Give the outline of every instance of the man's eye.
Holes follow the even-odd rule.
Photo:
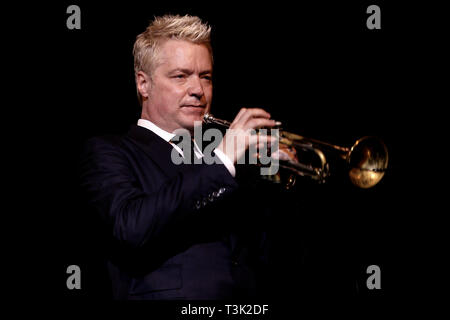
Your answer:
[[[203,76],[203,79],[210,81],[212,80],[212,77],[210,76]]]
[[[174,75],[173,78],[180,79],[186,78],[185,77],[185,75],[181,74],[176,74],[178,75]]]

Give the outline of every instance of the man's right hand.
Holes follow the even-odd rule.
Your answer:
[[[264,145],[264,143],[270,142],[276,138],[269,135],[258,135],[252,134],[252,130],[264,127],[272,128],[277,124],[275,120],[270,120],[270,114],[264,110],[259,108],[242,108],[234,119],[221,142],[217,148],[221,151],[236,165],[237,160],[241,158],[249,147],[255,145],[258,149]]]

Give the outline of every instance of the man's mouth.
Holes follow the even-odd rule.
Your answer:
[[[181,106],[184,107],[199,108],[205,109],[204,108],[207,106],[203,104],[185,104]]]

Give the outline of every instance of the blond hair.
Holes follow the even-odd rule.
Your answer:
[[[136,80],[138,71],[142,71],[151,75],[158,63],[158,53],[161,46],[165,41],[170,39],[183,40],[198,44],[206,45],[212,57],[212,50],[210,40],[211,27],[204,23],[199,17],[186,15],[185,16],[175,15],[163,15],[165,16],[155,17],[145,31],[137,36],[133,49],[134,63],[134,69]],[[141,97],[138,91],[139,102],[141,103]]]

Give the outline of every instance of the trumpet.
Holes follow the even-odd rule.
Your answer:
[[[295,153],[305,155],[300,160],[294,159],[284,160],[280,160],[279,164],[280,168],[290,173],[284,187],[288,189],[295,184],[297,176],[304,177],[308,177],[320,183],[325,183],[330,174],[330,166],[326,155],[335,154],[346,163],[348,170],[348,176],[353,185],[365,189],[370,188],[378,184],[383,177],[387,169],[388,163],[388,151],[386,146],[382,140],[377,137],[371,136],[365,136],[359,139],[350,147],[343,147],[315,139],[304,137],[300,135],[282,130],[279,130],[279,143],[295,150]],[[212,114],[206,113],[202,121],[207,124],[214,124],[228,128],[232,122],[216,118]],[[279,173],[272,176],[268,176],[271,181],[278,183],[283,182]]]

